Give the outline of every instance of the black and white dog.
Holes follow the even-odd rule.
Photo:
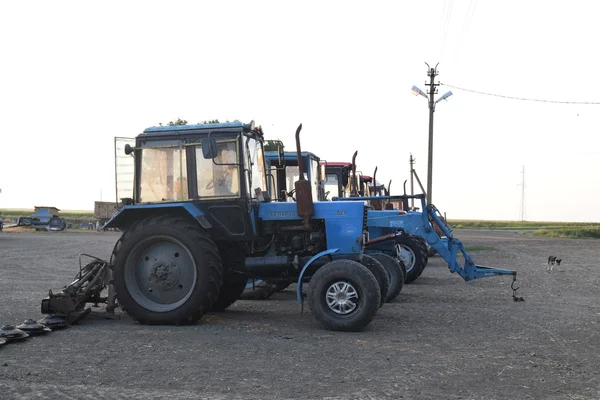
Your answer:
[[[549,255],[548,260],[547,270],[552,271],[555,264],[560,266],[560,264],[562,260],[558,258],[555,256],[550,256]]]

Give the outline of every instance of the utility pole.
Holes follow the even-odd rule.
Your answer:
[[[411,152],[409,161],[410,163],[410,174],[411,196],[414,195],[414,168],[413,166],[416,160],[413,157]],[[414,198],[411,198],[411,209],[414,210]]]
[[[427,74],[430,78],[430,82],[424,84],[429,87],[429,97],[425,93],[415,86],[412,87],[412,92],[416,95],[420,95],[428,100],[429,114],[429,134],[428,157],[428,167],[427,186],[426,195],[427,203],[431,205],[432,199],[432,173],[433,151],[433,120],[435,108],[435,105],[442,100],[446,100],[448,97],[452,96],[452,92],[450,91],[446,93],[436,100],[434,100],[434,95],[437,94],[437,87],[440,83],[435,84],[435,78],[438,74],[437,69],[438,62],[434,68],[432,68],[426,63],[428,70]]]
[[[433,150],[433,126],[435,106],[434,95],[437,94],[437,87],[439,83],[434,83],[435,78],[438,74],[437,69],[437,63],[435,68],[430,68],[428,64],[426,63],[429,69],[427,73],[430,78],[430,83],[425,83],[426,86],[429,86],[429,133],[428,156],[427,192],[427,204],[432,204],[432,172]]]

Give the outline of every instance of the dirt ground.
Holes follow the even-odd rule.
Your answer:
[[[307,311],[302,318],[292,287],[266,301],[239,301],[225,312],[206,315],[198,325],[183,327],[152,327],[139,325],[126,317],[117,321],[89,319],[78,325],[18,343],[0,346],[0,399],[52,398],[115,399],[559,399],[600,399],[600,320],[598,260],[600,256],[600,241],[537,238],[515,231],[455,230],[456,235],[468,246],[486,246],[470,253],[477,264],[518,270],[519,294],[526,302],[513,302],[509,277],[486,278],[466,283],[457,275],[449,272],[441,257],[433,257],[420,279],[404,288],[397,300],[384,306],[365,331],[358,333],[339,333],[323,330]],[[25,318],[41,319],[40,302],[49,289],[59,289],[77,274],[77,254],[83,252],[108,259],[118,233],[16,233],[0,232],[0,323],[20,324]],[[553,272],[546,272],[546,260],[551,253],[564,260]]]

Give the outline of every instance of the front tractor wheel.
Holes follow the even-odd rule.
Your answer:
[[[381,300],[380,288],[374,275],[365,266],[355,261],[342,259],[332,261],[319,268],[310,280],[308,295],[309,306],[313,313],[316,320],[327,329],[337,331],[360,331],[369,324],[379,308]]]
[[[163,216],[147,218],[135,224],[123,234],[113,253],[114,269],[114,285],[118,301],[132,318],[143,324],[173,324],[178,325],[194,323],[210,310],[218,296],[223,282],[223,270],[217,247],[206,231],[182,218]]]
[[[369,254],[383,265],[388,275],[390,283],[390,287],[385,300],[386,302],[390,302],[396,298],[401,292],[405,280],[404,271],[402,268],[402,261],[383,253]]]
[[[384,305],[388,296],[391,282],[389,275],[385,267],[375,258],[370,255],[363,254],[361,264],[365,266],[375,277],[379,285],[381,298],[380,307]]]
[[[406,273],[405,275],[406,279],[405,283],[410,283],[416,280],[419,276],[426,263],[427,257],[426,251],[423,249],[422,245],[414,236],[408,235],[401,235],[396,237],[396,245],[398,253],[398,257],[404,264],[406,268]]]

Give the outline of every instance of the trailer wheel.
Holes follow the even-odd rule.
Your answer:
[[[400,259],[404,262],[406,269],[406,278],[405,283],[410,283],[417,279],[421,271],[425,264],[426,254],[422,247],[415,238],[413,235],[400,235],[396,237],[396,244],[399,256]]]
[[[245,288],[240,296],[240,300],[266,300],[274,294],[276,290],[275,285],[263,280],[258,279],[254,280],[250,279],[246,281]]]
[[[114,284],[117,300],[132,318],[143,324],[173,324],[178,325],[194,323],[210,310],[219,294],[223,279],[222,263],[216,246],[206,231],[182,218],[169,216],[153,216],[136,223],[124,233],[113,251],[113,270]]]
[[[365,266],[375,277],[377,281],[380,288],[380,298],[381,296],[380,308],[385,303],[389,292],[390,286],[390,279],[387,271],[385,267],[376,259],[371,256],[372,255],[363,254],[361,264]]]
[[[317,270],[310,280],[308,295],[309,306],[318,322],[327,329],[338,331],[360,331],[369,324],[378,310],[381,302],[380,288],[375,277],[365,266],[358,262],[345,259],[340,259],[329,262]]]
[[[405,277],[401,265],[402,261],[394,258],[384,253],[374,253],[369,255],[380,262],[387,271],[390,282],[390,287],[385,302],[389,302],[395,299],[400,293],[403,287]]]

